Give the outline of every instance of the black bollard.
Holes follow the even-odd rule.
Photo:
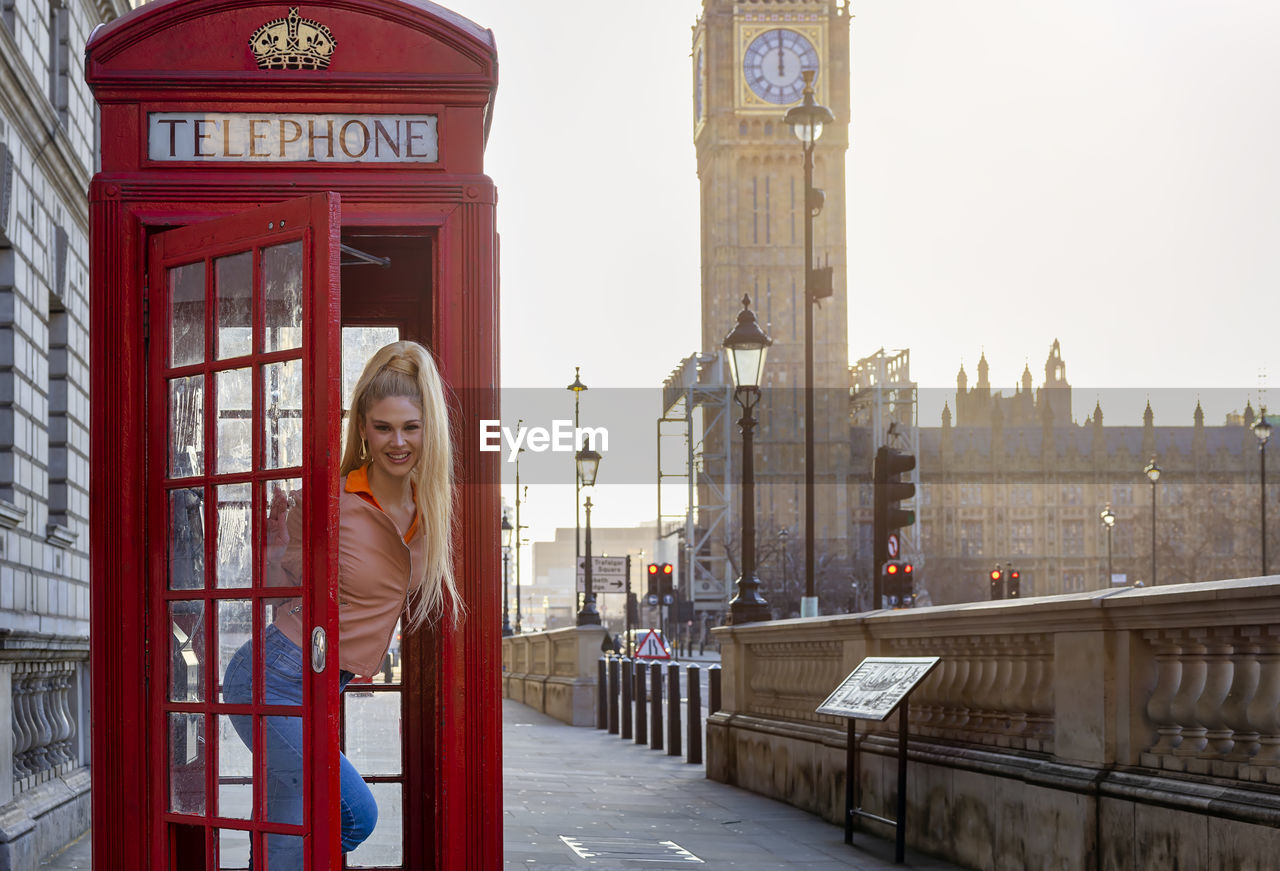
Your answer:
[[[671,663],[668,667],[668,693],[669,697],[668,714],[668,744],[667,755],[679,757],[682,752],[681,746],[680,687],[679,664]],[[689,665],[690,681],[697,666]]]
[[[709,702],[708,715],[718,712],[721,708],[721,667],[718,665],[713,665],[709,667]]]
[[[702,749],[703,741],[701,699],[700,672],[698,665],[690,665],[688,673],[687,724],[688,738],[688,748],[687,763],[694,764],[702,764]]]
[[[619,675],[620,661],[616,658],[610,658],[608,665],[608,686],[609,700],[608,723],[608,734],[618,734],[619,728]]]
[[[636,662],[634,670],[635,692],[634,696],[635,718],[635,743],[640,745],[647,744],[646,711],[646,670],[642,663]]]
[[[607,730],[608,724],[607,679],[607,661],[605,657],[601,657],[598,661],[597,688],[597,729]]]
[[[661,663],[653,662],[651,668],[653,691],[651,699],[650,713],[651,725],[650,723],[651,739],[650,748],[656,750],[663,749],[662,724],[661,720],[662,690]]]
[[[621,665],[621,724],[620,737],[624,740],[632,738],[632,692],[634,684],[633,667],[633,660],[623,657]]]

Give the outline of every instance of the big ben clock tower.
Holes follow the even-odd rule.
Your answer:
[[[765,375],[766,394],[759,407],[761,423],[756,432],[757,537],[789,529],[793,545],[802,540],[804,495],[804,187],[802,146],[784,120],[787,110],[802,101],[804,70],[814,70],[815,98],[835,113],[814,149],[814,187],[825,190],[825,203],[813,224],[813,265],[832,267],[832,294],[818,301],[814,314],[816,519],[819,565],[840,553],[848,557],[844,481],[848,473],[849,438],[847,400],[849,382],[846,274],[845,164],[850,113],[848,0],[704,0],[702,13],[693,30],[693,130],[701,197],[701,298],[703,351],[716,352],[736,319],[744,292],[773,340]],[[801,548],[791,555],[791,572],[803,572]]]

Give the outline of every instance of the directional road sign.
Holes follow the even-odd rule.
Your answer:
[[[626,557],[604,557],[592,556],[592,588],[594,593],[625,593],[627,561]],[[585,592],[585,557],[579,557],[577,563],[577,592]]]

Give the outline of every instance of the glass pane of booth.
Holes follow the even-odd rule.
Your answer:
[[[168,772],[170,790],[169,810],[175,813],[201,815],[205,813],[205,755],[204,751],[205,731],[203,714],[170,712],[169,717]]]
[[[198,488],[173,490],[169,492],[169,588],[173,590],[190,590],[204,588],[204,539],[203,490]]]
[[[244,647],[237,670],[233,677],[239,684],[231,690],[232,699],[222,698],[221,700],[237,704],[248,702],[236,696],[236,689],[243,693],[243,686],[251,680],[252,650],[247,646],[252,634],[252,605],[250,599],[225,599],[217,602],[217,621],[218,675],[219,685],[225,696],[227,671],[236,655]]]
[[[302,244],[301,240],[262,249],[260,267],[264,304],[265,337],[264,348],[266,352],[278,351],[302,347]]]
[[[378,822],[369,838],[347,857],[347,868],[400,867],[403,863],[403,786],[398,783],[373,783],[369,785],[378,809]]]
[[[178,600],[169,602],[170,644],[170,665],[169,700],[174,702],[197,703],[204,700],[202,667],[205,647],[204,628],[204,602],[197,600]]]
[[[190,377],[170,379],[169,384],[169,475],[175,478],[189,477],[203,474],[204,402],[204,375],[195,375]]]
[[[252,349],[252,251],[215,259],[215,296],[217,308],[218,326],[216,337],[216,359],[224,359],[250,354]]]
[[[263,548],[264,585],[278,587],[300,587],[303,582],[303,536],[302,509],[303,487],[300,477],[265,482],[265,495],[266,513]],[[274,617],[268,614],[267,623]]]
[[[203,261],[168,269],[170,306],[170,365],[177,367],[199,363],[204,360],[205,344],[205,265]]]
[[[231,819],[253,819],[253,790],[252,715],[222,715],[218,718],[219,738],[218,771],[218,816]]]
[[[265,817],[269,822],[302,825],[304,817],[304,793],[310,778],[309,769],[302,763],[304,733],[302,717],[289,716],[267,716],[263,725],[263,759],[268,775],[266,779],[267,804]],[[273,676],[268,672],[267,689],[264,701],[269,704],[282,704],[286,695],[273,690]]]
[[[251,485],[247,483],[217,486],[217,510],[216,586],[220,588],[239,588],[252,586],[252,536]]]
[[[401,692],[359,692],[359,684],[349,684],[344,696],[344,752],[358,771],[366,777],[397,776],[402,773],[401,724]]]
[[[272,469],[300,466],[302,459],[302,366],[300,360],[288,360],[283,362],[268,364],[262,367],[263,388],[264,468]]]
[[[217,426],[217,474],[247,472],[251,469],[252,449],[251,404],[252,394],[250,368],[242,368],[218,372],[215,377]]]
[[[249,862],[251,838],[249,832],[231,829],[218,829],[217,834],[217,841],[218,859],[216,867],[220,871],[247,871],[250,866]]]

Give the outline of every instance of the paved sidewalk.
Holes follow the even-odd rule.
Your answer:
[[[552,871],[695,867],[749,871],[866,871],[893,868],[892,844],[859,832],[853,847],[844,844],[842,829],[791,806],[705,779],[704,768],[592,728],[569,727],[518,703],[504,700],[504,838],[507,870]],[[83,871],[90,868],[90,838],[87,834],[41,865],[45,871]],[[908,851],[906,867],[931,871],[950,871],[958,866]]]
[[[504,838],[507,869],[525,868],[546,871],[592,868],[601,869],[704,867],[742,871],[840,871],[895,868],[891,843],[857,833],[854,847],[843,844],[843,830],[797,808],[706,779],[704,768],[595,729],[567,726],[520,704],[504,700]],[[908,851],[906,868],[946,871],[956,866]]]

